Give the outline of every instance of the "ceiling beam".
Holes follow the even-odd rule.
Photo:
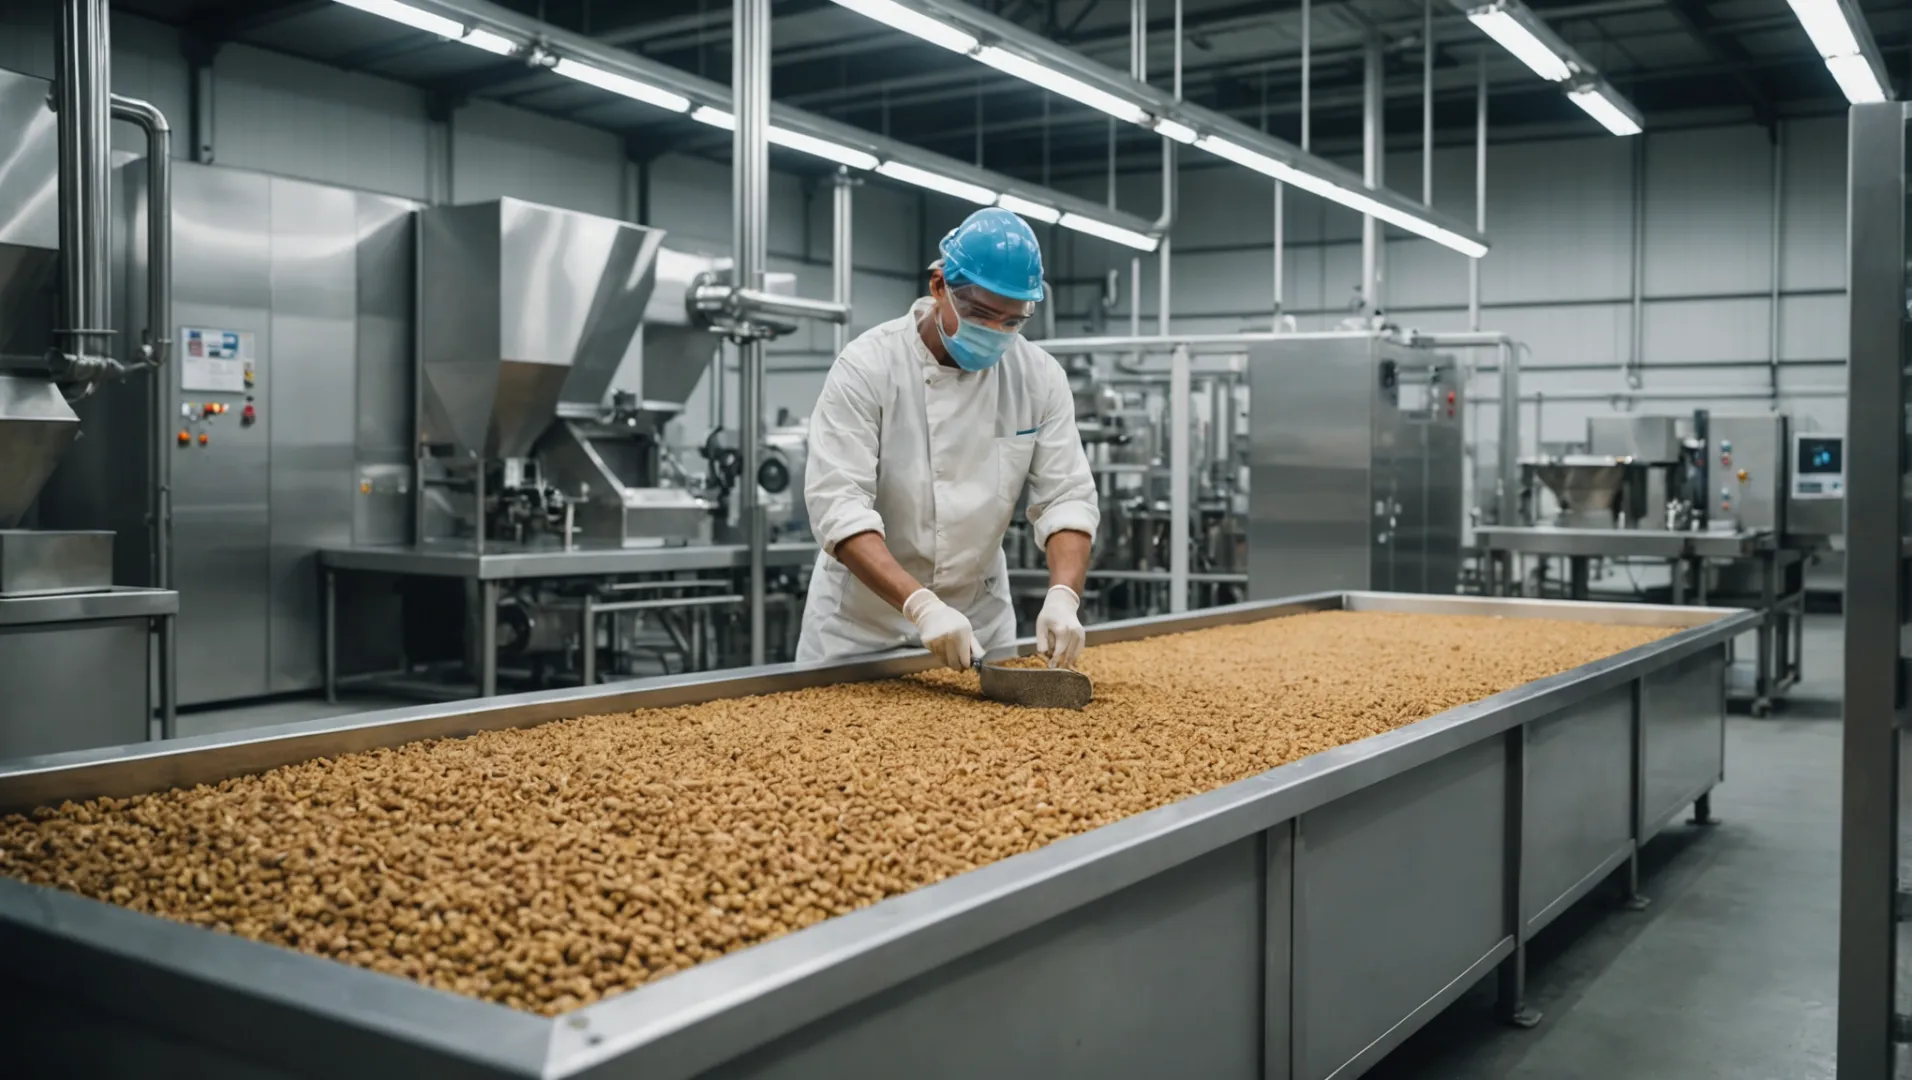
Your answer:
[[[332,0],[255,0],[251,2],[233,0],[233,2],[198,6],[191,11],[184,21],[185,28],[191,32],[219,40],[237,40],[291,19],[334,7]]]
[[[1749,68],[1754,60],[1738,37],[1719,33],[1717,20],[1703,0],[1668,0],[1668,9],[1687,33],[1706,54],[1710,61],[1725,66],[1752,106],[1759,123],[1770,131],[1776,130],[1777,114],[1774,104],[1763,88],[1751,75]]]

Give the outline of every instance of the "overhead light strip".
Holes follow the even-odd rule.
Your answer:
[[[1562,88],[1569,100],[1614,135],[1625,136],[1638,135],[1643,129],[1643,116],[1588,63],[1521,0],[1496,0],[1481,6],[1467,6],[1476,0],[1453,0],[1474,25],[1541,78]]]
[[[565,50],[562,32],[549,28],[514,38],[523,17],[489,3],[423,0],[418,4],[389,0],[337,0],[344,5],[496,55],[508,56],[536,49],[552,73],[724,130],[734,130],[735,116],[725,108],[699,102],[658,82],[686,85],[687,76],[650,81],[610,68],[618,66],[607,61],[553,54]],[[769,143],[850,168],[867,171],[981,205],[999,205],[1043,224],[1056,224],[1141,250],[1155,250],[1157,238],[1116,223],[1045,202],[999,191],[978,182],[774,122],[767,129]],[[1122,100],[1080,80],[1058,75],[1050,80],[1056,90],[1105,111],[1123,109]],[[907,14],[895,17],[927,39],[964,52],[974,51],[980,43],[957,31],[945,33],[922,24],[936,21],[920,15],[915,22]],[[1005,54],[1005,67],[1016,68],[1020,59]],[[855,0],[875,11],[881,0]],[[1054,193],[1055,200],[1067,205],[1071,198]],[[1145,113],[1137,123],[1151,120]]]
[[[1241,142],[1268,138],[1232,120],[1201,110],[1192,111],[1113,74],[1099,85],[1029,55],[1038,46],[1011,41],[1012,28],[999,28],[985,35],[975,27],[995,25],[994,17],[934,0],[834,0],[840,6],[953,51],[963,53],[999,71],[1175,141],[1196,146],[1271,176],[1269,166],[1309,181],[1295,184],[1340,204],[1377,217],[1477,259],[1486,252],[1487,244],[1444,226],[1413,209],[1390,202],[1391,194],[1339,183],[1294,164],[1249,149]],[[1097,222],[1100,231],[1083,226],[1082,231],[1137,248],[1143,234]],[[1071,217],[1089,220],[1084,215],[1062,214],[1059,223],[1072,228]],[[1159,238],[1148,237],[1146,251],[1159,246]],[[1204,127],[1226,129],[1226,134],[1202,131]],[[1134,87],[1135,94],[1124,94],[1125,83]]]
[[[1860,13],[1839,0],[1789,0],[1790,6],[1846,98],[1852,105],[1887,101],[1889,93],[1879,67],[1875,65],[1876,47]]]

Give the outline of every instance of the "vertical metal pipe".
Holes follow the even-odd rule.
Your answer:
[[[1301,149],[1308,150],[1311,146],[1311,82],[1312,60],[1311,0],[1302,0],[1300,8],[1301,30],[1301,108],[1300,131]]]
[[[839,167],[835,177],[833,196],[832,269],[832,300],[847,305],[853,303],[853,235],[854,185],[847,168]],[[840,355],[848,344],[851,326],[846,322],[833,325],[835,353]]]
[[[1186,612],[1188,604],[1189,545],[1190,415],[1191,380],[1189,348],[1185,344],[1176,346],[1171,355],[1170,384],[1170,448],[1169,610],[1173,613]]]
[[[1776,402],[1780,392],[1781,336],[1782,327],[1781,296],[1783,261],[1783,220],[1785,141],[1786,126],[1784,120],[1776,120],[1771,144],[1772,168],[1770,285],[1769,312],[1769,380],[1772,397]]]
[[[1519,501],[1519,459],[1521,444],[1519,409],[1520,387],[1521,346],[1510,339],[1503,339],[1499,346],[1500,403],[1497,463],[1497,522],[1504,526],[1517,525]]]
[[[735,286],[761,290],[766,259],[767,165],[768,152],[770,0],[733,0],[733,97],[736,121],[733,137],[733,244]],[[740,344],[740,445],[742,472],[739,488],[739,510],[748,549],[750,662],[754,666],[766,663],[766,540],[757,474],[760,466],[765,348],[762,340],[753,338]]]
[[[1624,386],[1636,389],[1642,385],[1642,371],[1644,360],[1644,291],[1645,261],[1646,159],[1647,140],[1643,137],[1633,141],[1632,194],[1631,339],[1629,353],[1622,369]]]
[[[192,63],[190,103],[191,107],[192,160],[199,164],[214,164],[214,146],[215,70],[212,56],[208,54],[194,58]]]
[[[1432,206],[1434,133],[1433,74],[1435,60],[1433,0],[1424,0],[1423,34],[1422,167],[1422,200],[1425,205]]]
[[[1486,54],[1483,50],[1477,62],[1476,112],[1475,123],[1475,226],[1477,231],[1484,233],[1486,225],[1488,102]],[[1481,331],[1481,273],[1480,260],[1469,258],[1468,262],[1469,310],[1469,330]],[[1513,405],[1503,402],[1502,409],[1511,409]]]
[[[1272,291],[1273,320],[1270,331],[1279,332],[1285,301],[1285,185],[1277,180],[1274,184],[1273,203],[1272,271],[1273,280]]]
[[[109,112],[110,106],[109,31],[106,0],[64,0],[62,11],[55,89],[59,167],[58,214],[61,257],[61,299],[58,347],[70,356],[107,355],[110,330],[107,283],[111,259],[109,206],[110,166]]]
[[[1383,155],[1384,151],[1382,77],[1383,60],[1382,41],[1378,34],[1370,34],[1366,42],[1363,87],[1363,180],[1370,189],[1382,187],[1384,175]],[[1382,246],[1384,235],[1379,220],[1364,213],[1362,228],[1362,301],[1365,314],[1372,315],[1381,310]]]
[[[1158,333],[1166,337],[1170,332],[1171,287],[1172,279],[1172,246],[1170,236],[1163,230],[1157,252],[1159,263],[1158,294]],[[1164,228],[1174,218],[1177,181],[1177,161],[1176,144],[1165,136],[1161,138],[1162,170],[1162,208],[1160,220]],[[1178,102],[1182,97],[1183,59],[1183,0],[1175,0],[1173,9],[1172,94]]]

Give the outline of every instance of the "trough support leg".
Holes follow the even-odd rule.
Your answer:
[[[1498,1015],[1502,1021],[1515,1027],[1532,1028],[1540,1022],[1541,1014],[1526,1003],[1526,975],[1527,914],[1523,906],[1523,889],[1528,730],[1524,723],[1507,732],[1506,838],[1505,845],[1505,913],[1515,947],[1497,967]]]
[[[1693,805],[1693,816],[1689,819],[1688,824],[1703,827],[1710,827],[1720,824],[1720,820],[1711,814],[1711,794],[1710,790],[1697,798]]]
[[[1618,905],[1623,910],[1637,912],[1646,910],[1651,905],[1651,900],[1640,892],[1640,861],[1638,845],[1629,856],[1624,868],[1623,893]]]

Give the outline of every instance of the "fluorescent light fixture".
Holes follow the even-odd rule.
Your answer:
[[[507,56],[514,54],[519,48],[518,43],[501,35],[482,29],[472,29],[459,38],[462,43],[496,55]]]
[[[878,167],[879,160],[876,156],[860,150],[803,133],[784,129],[773,125],[768,128],[767,138],[770,143],[860,170],[872,170]]]
[[[1827,58],[1826,65],[1850,103],[1855,104],[1883,102],[1888,99],[1885,89],[1880,83],[1868,58],[1860,54]]]
[[[1047,205],[1006,193],[997,200],[998,206],[1026,218],[1032,219],[1048,224],[1057,224],[1064,215],[1061,211]]]
[[[1837,0],[1789,0],[1790,6],[1843,93],[1852,104],[1881,102],[1887,100],[1887,91],[1860,43],[1862,29],[1854,26],[1844,6]]]
[[[726,130],[735,130],[735,118],[731,112],[707,106],[700,105],[691,110],[690,119],[700,123]]]
[[[877,173],[890,178],[981,205],[993,205],[997,200],[999,194],[979,185],[895,161],[885,161],[876,168]]]
[[[1154,130],[1159,134],[1184,144],[1194,144],[1198,137],[1198,133],[1195,129],[1168,118],[1158,118],[1154,123]]]
[[[1150,122],[1149,114],[1134,102],[1093,86],[1081,80],[995,46],[984,46],[974,55],[977,60],[1002,72],[1065,97],[1132,124],[1147,126]]]
[[[1564,82],[1572,77],[1573,71],[1567,61],[1508,10],[1497,7],[1484,7],[1467,12],[1469,20],[1542,78],[1551,82]]]
[[[1488,250],[1485,245],[1425,220],[1376,198],[1365,190],[1348,187],[1213,135],[1200,137],[1195,144],[1198,148],[1354,210],[1374,217],[1473,258],[1482,258]]]
[[[683,113],[691,110],[692,104],[688,98],[668,90],[568,58],[560,58],[551,69],[556,74],[672,112]]]
[[[459,39],[465,35],[466,27],[458,21],[393,0],[337,0],[346,5],[444,38]]]
[[[1158,238],[1136,232],[1072,212],[1061,214],[1060,223],[1063,227],[1111,241],[1143,252],[1154,252],[1159,246]]]
[[[1198,148],[1276,179],[1285,179],[1285,174],[1296,171],[1278,160],[1217,136],[1210,135],[1198,138],[1193,144]]]
[[[959,53],[972,53],[980,43],[976,37],[958,28],[889,0],[834,0],[841,6],[931,43]]]
[[[1598,87],[1587,87],[1567,92],[1569,99],[1614,135],[1627,136],[1639,134],[1642,130],[1640,122],[1612,100]]]
[[[1836,0],[1789,0],[1790,6],[1822,58],[1829,59],[1860,54],[1861,50],[1856,36],[1844,12]]]

